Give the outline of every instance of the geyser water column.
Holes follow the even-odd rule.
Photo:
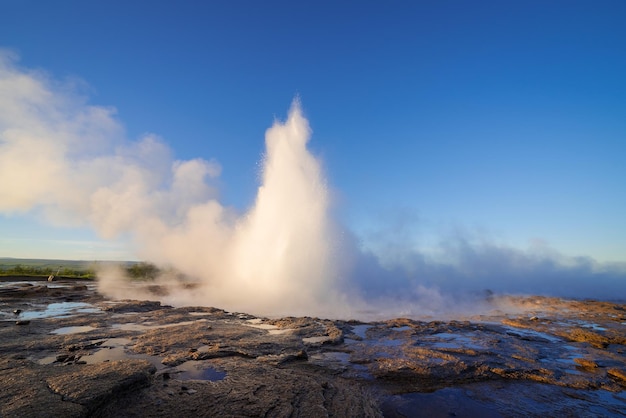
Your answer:
[[[258,190],[255,205],[238,223],[235,232],[232,251],[233,279],[255,298],[263,298],[264,310],[288,311],[295,313],[320,313],[330,308],[336,296],[334,287],[337,276],[337,265],[333,259],[337,244],[329,212],[329,194],[320,163],[307,149],[311,131],[307,120],[303,117],[299,101],[294,100],[285,123],[276,122],[266,133],[266,153],[263,166],[262,183]]]
[[[167,303],[175,305],[198,305],[213,306],[229,310],[269,316],[302,315],[339,316],[346,310],[339,288],[339,244],[331,218],[329,193],[320,163],[306,148],[311,135],[309,123],[303,116],[299,102],[294,100],[285,123],[277,121],[266,133],[266,151],[263,162],[262,179],[254,204],[245,214],[238,216],[220,204],[213,195],[198,199],[184,210],[175,211],[182,217],[173,220],[159,216],[140,217],[133,228],[141,258],[172,267],[201,282],[193,288],[165,276],[160,279],[167,287],[168,295],[161,298]],[[121,294],[114,275],[102,273],[101,291],[115,297],[129,298],[129,293]],[[190,167],[184,181],[173,183],[182,187],[203,177],[207,171],[197,164]],[[137,293],[131,296],[137,298],[155,298],[155,295]],[[173,197],[190,193],[169,193]]]
[[[160,297],[164,302],[174,305],[203,305],[266,316],[295,315],[343,316],[348,312],[339,283],[341,244],[331,217],[329,193],[320,163],[306,148],[311,135],[308,121],[303,117],[299,101],[294,100],[285,123],[276,121],[266,133],[266,151],[263,162],[262,179],[254,204],[247,212],[240,216],[222,205],[203,181],[218,174],[209,163],[200,161],[176,162],[172,163],[173,181],[169,190],[151,190],[137,207],[148,207],[150,211],[136,212],[130,231],[136,242],[140,258],[171,267],[198,281],[198,285],[191,287],[166,274],[158,280],[167,287],[167,295]],[[137,287],[131,295],[127,286],[120,282],[120,273],[100,272],[100,291],[113,297],[151,299],[158,297]],[[178,205],[172,210],[162,210],[163,202]]]

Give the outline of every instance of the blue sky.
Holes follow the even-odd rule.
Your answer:
[[[626,3],[622,1],[499,1],[333,2],[239,1],[219,2],[109,1],[105,2],[6,0],[0,4],[0,46],[20,55],[16,66],[24,71],[42,70],[53,83],[71,83],[88,104],[116,108],[116,117],[131,141],[149,132],[163,138],[178,159],[213,159],[221,164],[220,201],[243,210],[254,202],[264,146],[264,134],[276,118],[284,119],[293,97],[299,96],[314,133],[309,146],[322,160],[342,223],[373,249],[390,240],[425,251],[441,251],[440,243],[451,235],[462,234],[469,240],[525,249],[541,246],[567,256],[588,256],[600,261],[626,261]],[[104,241],[91,229],[50,227],[34,208],[24,212],[6,211],[0,215],[0,256],[30,256],[60,258],[134,258],[124,239]],[[1,178],[1,183],[21,180]]]

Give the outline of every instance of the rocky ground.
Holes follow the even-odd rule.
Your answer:
[[[205,307],[172,308],[156,302],[107,300],[96,292],[94,283],[62,279],[51,283],[13,278],[0,283],[0,417],[54,417],[237,416],[361,417],[476,416],[622,416],[626,414],[626,305],[594,301],[575,301],[538,297],[500,297],[489,315],[446,321],[399,319],[378,322],[336,321],[310,317],[270,319]],[[504,305],[515,307],[516,314],[494,309]]]

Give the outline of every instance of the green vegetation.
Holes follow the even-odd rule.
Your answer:
[[[153,264],[145,262],[138,262],[126,267],[126,271],[128,276],[133,279],[142,280],[152,280],[156,278],[160,272],[159,268]]]
[[[61,277],[83,279],[94,279],[99,266],[106,264],[120,264],[112,262],[94,262],[70,260],[17,259],[11,258],[0,258],[0,276],[47,277],[52,274]],[[123,262],[124,269],[129,277],[136,280],[151,280],[157,277],[160,272],[159,268],[153,264],[145,262]]]
[[[53,260],[19,259],[3,259],[0,259],[0,276],[27,276],[34,277],[54,275],[73,278],[90,279],[95,278],[95,270],[93,265],[85,262],[62,260],[57,261]]]
[[[47,276],[51,275],[76,278],[85,278],[90,279],[95,277],[95,273],[91,269],[79,270],[68,268],[63,268],[55,269],[48,267],[42,267],[23,265],[19,264],[12,267],[0,267],[0,275],[5,276],[13,275],[18,276]]]

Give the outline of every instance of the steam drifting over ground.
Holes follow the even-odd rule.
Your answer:
[[[626,294],[626,268],[622,265],[602,265],[590,259],[565,257],[544,246],[523,251],[462,234],[442,239],[441,252],[446,254],[445,261],[433,258],[417,250],[404,250],[391,256],[362,250],[357,237],[333,221],[330,197],[319,161],[306,148],[312,133],[298,101],[294,101],[285,122],[276,122],[266,133],[266,149],[261,182],[254,206],[242,215],[220,203],[214,182],[222,170],[218,162],[201,159],[175,160],[169,147],[154,134],[129,142],[113,108],[89,105],[70,82],[56,82],[43,72],[20,68],[14,55],[2,51],[0,61],[0,213],[9,216],[18,213],[31,213],[55,225],[90,226],[106,239],[130,233],[140,258],[176,269],[195,281],[196,287],[167,275],[160,279],[171,290],[163,299],[172,304],[204,305],[268,315],[315,315],[331,317],[387,316],[437,314],[453,310],[485,309],[485,289],[501,292],[536,293],[572,297],[614,298]],[[119,272],[101,272],[101,291],[120,297],[148,297],[124,281]]]

